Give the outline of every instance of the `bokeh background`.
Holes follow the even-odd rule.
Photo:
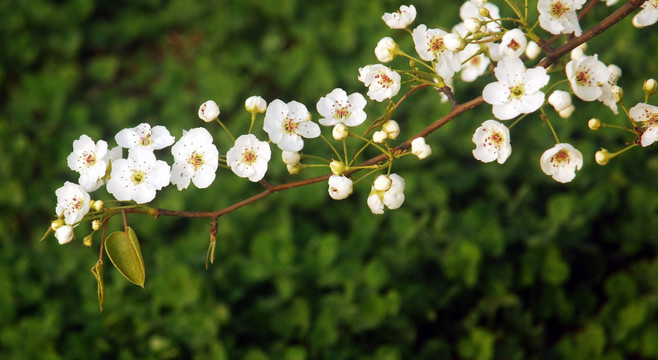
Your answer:
[[[114,145],[116,131],[143,123],[165,126],[179,139],[184,129],[208,125],[222,154],[232,145],[216,124],[205,125],[195,116],[199,105],[210,98],[221,104],[223,121],[236,133],[245,132],[250,118],[242,103],[250,95],[300,101],[314,112],[316,101],[336,87],[366,93],[356,78],[359,67],[377,62],[372,51],[380,37],[393,36],[407,52],[414,52],[407,33],[388,29],[380,17],[402,5],[392,1],[226,1],[149,0],[108,2],[85,0],[7,0],[0,3],[0,359],[383,359],[658,359],[658,185],[658,158],[654,147],[632,150],[603,168],[593,164],[593,153],[602,146],[614,151],[633,139],[623,132],[587,130],[587,120],[593,116],[623,125],[626,121],[598,103],[576,102],[577,112],[565,121],[546,109],[561,139],[580,148],[587,162],[574,181],[563,186],[541,173],[538,158],[555,140],[535,114],[512,129],[513,154],[504,165],[480,163],[471,157],[473,130],[491,116],[488,105],[462,116],[428,138],[434,153],[422,162],[409,156],[395,163],[395,171],[408,182],[403,208],[375,217],[366,206],[369,185],[359,184],[351,198],[336,203],[327,196],[325,183],[279,193],[220,219],[216,263],[205,271],[209,221],[129,215],[128,222],[138,232],[147,270],[146,290],[127,283],[105,258],[105,311],[99,312],[95,281],[90,270],[98,258],[99,234],[91,249],[82,245],[86,225],[76,228],[77,241],[61,247],[52,235],[39,242],[53,218],[57,188],[78,178],[65,165],[73,141],[83,133]],[[588,53],[598,53],[602,61],[619,65],[624,72],[621,81],[629,107],[642,100],[642,83],[646,77],[658,77],[658,33],[655,28],[633,30],[629,18],[589,44]],[[215,210],[260,191],[260,187],[221,169],[214,184],[206,190],[165,188],[152,205],[172,209]],[[415,93],[395,114],[405,139],[449,110],[433,90]],[[417,0],[417,24],[448,28],[458,22],[459,1]],[[267,177],[274,184],[318,174],[311,172],[289,178],[275,149]],[[455,83],[458,100],[474,98],[491,76],[476,84]],[[585,29],[613,10],[600,4],[582,24]],[[370,101],[366,109],[373,119],[381,113],[384,105]],[[329,154],[320,141],[306,145],[310,153]],[[396,59],[391,66],[405,68],[405,60]],[[92,196],[108,199],[104,189]]]

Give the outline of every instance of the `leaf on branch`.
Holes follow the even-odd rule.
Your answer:
[[[103,268],[103,263],[100,258],[97,263],[91,269],[92,274],[93,274],[97,281],[98,287],[98,299],[101,313],[103,309],[104,299],[104,291]]]
[[[126,231],[118,231],[111,234],[105,239],[105,250],[108,256],[115,267],[127,280],[143,288],[145,281],[145,269],[140,247],[137,237],[134,231],[131,227],[126,227]]]

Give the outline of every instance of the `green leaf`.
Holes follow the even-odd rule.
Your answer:
[[[126,279],[135,284],[144,287],[145,279],[145,269],[139,243],[136,235],[134,231],[131,227],[126,227],[126,231],[118,231],[111,234],[105,239],[105,251],[115,267]]]
[[[92,272],[97,281],[98,287],[98,298],[100,309],[102,312],[104,301],[104,291],[103,268],[103,263],[100,258],[97,263],[91,268],[91,272]]]

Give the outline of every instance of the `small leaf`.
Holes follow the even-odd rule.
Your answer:
[[[98,299],[101,313],[103,309],[104,299],[104,291],[103,268],[103,263],[101,259],[99,259],[95,266],[91,267],[91,272],[92,272],[97,281],[98,287]]]
[[[209,263],[214,264],[215,253],[216,247],[216,242],[214,239],[210,241],[209,246],[207,253],[206,260],[206,269],[208,269]]]
[[[139,243],[136,235],[134,231],[131,227],[126,227],[126,231],[118,231],[111,234],[105,239],[105,250],[108,256],[115,267],[126,279],[135,284],[144,287],[145,279],[145,269]]]

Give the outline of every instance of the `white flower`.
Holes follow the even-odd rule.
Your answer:
[[[548,98],[548,103],[553,106],[556,112],[560,112],[572,105],[570,93],[560,90],[555,90]]]
[[[575,176],[575,171],[581,169],[583,162],[583,158],[581,153],[571,145],[566,143],[560,143],[547,150],[541,155],[540,164],[542,170],[546,175],[550,175],[555,180],[562,183],[570,182]]]
[[[352,180],[344,176],[332,175],[328,180],[328,192],[331,198],[335,200],[341,200],[346,198],[353,193],[353,184]]]
[[[461,63],[456,53],[450,50],[445,46],[444,39],[448,33],[440,29],[428,29],[423,23],[413,30],[412,35],[416,51],[422,60],[429,61],[436,60],[435,68],[439,76],[444,79],[452,77],[456,71],[461,70]]]
[[[649,26],[655,24],[658,20],[658,0],[646,0],[641,6],[642,10],[633,17],[633,25],[638,28]]]
[[[271,157],[271,151],[268,143],[264,141],[259,141],[255,135],[251,134],[246,134],[237,138],[233,147],[226,153],[227,164],[235,174],[240,177],[247,178],[253,182],[258,182],[263,178],[268,168],[268,163]]]
[[[380,102],[393,97],[399,92],[401,85],[401,78],[398,73],[381,64],[376,64],[374,65],[369,65],[359,69],[360,74],[359,81],[363,82],[365,86],[369,88],[367,96],[373,100]]]
[[[402,5],[397,12],[391,13],[385,13],[382,17],[383,21],[392,29],[404,29],[414,21],[416,16],[416,8],[412,5],[406,6]]]
[[[602,95],[603,91],[600,86],[608,82],[610,75],[609,71],[605,64],[599,61],[597,55],[592,56],[583,56],[575,60],[571,60],[566,66],[565,70],[573,91],[576,96],[585,101],[591,101],[595,100]]]
[[[310,114],[304,105],[296,101],[292,101],[287,104],[280,100],[276,99],[270,103],[265,114],[264,129],[268,134],[270,138],[281,150],[292,151],[298,151],[302,149],[304,145],[302,137],[309,138],[315,138],[320,136],[320,126],[310,120]]]
[[[531,113],[535,111],[544,103],[545,94],[539,90],[547,84],[550,78],[543,67],[537,67],[526,70],[522,61],[519,58],[507,57],[499,61],[494,71],[498,82],[491,83],[485,86],[483,90],[483,97],[486,102],[493,105],[493,113],[498,119],[503,120],[511,119],[522,113]]]
[[[510,136],[508,128],[500,122],[493,120],[487,120],[478,127],[473,135],[472,140],[476,145],[476,149],[472,151],[474,158],[482,162],[487,163],[496,160],[499,164],[503,164],[511,154]]]
[[[527,45],[525,52],[526,56],[530,59],[533,60],[537,58],[541,53],[541,49],[537,43],[533,41],[529,41]]]
[[[527,46],[527,40],[522,30],[515,28],[505,33],[502,38],[500,46],[500,50],[504,56],[519,57],[523,54]]]
[[[263,113],[266,111],[267,105],[266,101],[261,97],[259,96],[250,96],[245,102],[245,108],[248,112],[258,114]]]
[[[339,124],[343,124],[346,126],[357,126],[363,123],[367,116],[364,110],[366,103],[366,99],[359,93],[354,93],[348,96],[344,90],[336,87],[332,92],[321,98],[316,105],[317,112],[324,117],[318,120],[320,124],[326,126],[333,126]]]
[[[133,200],[139,204],[149,202],[155,198],[156,192],[169,184],[170,180],[170,166],[162,160],[156,160],[152,150],[140,146],[129,149],[128,159],[119,159],[114,161],[112,165],[111,178],[108,180],[106,188],[117,200],[124,201],[128,201]]]
[[[480,9],[485,9],[489,14],[488,18],[493,19],[500,19],[500,13],[499,9],[495,4],[487,3],[482,6],[477,6],[469,1],[465,1],[460,8],[459,13],[461,20],[465,21],[470,18],[475,18],[486,24],[485,28],[480,30],[485,32],[496,33],[500,31],[500,26],[498,21],[487,21],[480,13]]]
[[[67,162],[70,169],[80,174],[78,182],[86,191],[93,191],[99,188],[102,184],[101,179],[106,175],[107,167],[107,161],[109,157],[108,144],[103,140],[99,140],[96,144],[88,135],[81,135],[80,138],[73,142],[73,152],[67,158]]]
[[[200,119],[206,122],[210,122],[214,120],[219,116],[220,112],[219,106],[212,100],[208,100],[201,105],[198,111],[198,115]]]
[[[377,58],[379,62],[386,63],[392,61],[399,52],[399,47],[397,43],[390,37],[383,37],[378,43],[374,51]]]
[[[461,79],[466,82],[471,82],[475,80],[485,72],[491,60],[483,54],[477,54],[480,50],[480,46],[476,44],[468,44],[459,54],[459,59],[462,64]]]
[[[424,137],[418,137],[411,142],[411,150],[412,154],[416,155],[420,160],[427,158],[432,152],[431,147],[427,144],[426,143]]]
[[[629,114],[631,118],[642,126],[643,130],[641,137],[641,145],[644,147],[651,145],[658,140],[658,107],[644,103],[638,103],[629,110]]]
[[[136,127],[124,129],[117,133],[115,137],[117,143],[120,147],[130,149],[137,146],[147,148],[153,150],[158,150],[167,147],[174,143],[175,139],[164,126],[159,125],[152,128],[148,123],[142,123]]]
[[[73,238],[74,235],[73,230],[73,226],[69,225],[65,225],[60,227],[55,231],[55,236],[58,240],[59,244],[62,245],[69,243]]]
[[[205,128],[195,128],[188,131],[184,131],[182,137],[173,146],[171,150],[174,160],[171,170],[171,183],[177,186],[178,190],[186,189],[192,181],[197,188],[206,188],[211,185],[216,176],[216,171],[218,167],[218,160],[219,154],[211,135]]]
[[[300,162],[301,157],[299,153],[297,152],[286,151],[282,151],[282,160],[286,165],[295,166],[299,164]]]
[[[81,185],[76,184],[67,181],[63,186],[57,189],[55,193],[57,197],[57,204],[55,209],[57,216],[64,218],[65,224],[70,225],[74,225],[83,219],[83,217],[90,211],[90,196]]]
[[[369,207],[374,214],[382,214],[385,206],[392,210],[399,208],[405,200],[404,191],[405,187],[405,183],[403,178],[396,174],[387,175],[381,175],[375,180],[375,184],[380,184],[376,187],[374,184],[367,199],[367,203]],[[388,181],[381,179],[386,177]],[[388,184],[387,188],[382,186]]]
[[[586,0],[539,0],[537,6],[539,13],[539,22],[541,27],[545,30],[554,35],[575,33],[575,36],[581,36],[582,32],[578,20],[576,12],[583,6]]]

